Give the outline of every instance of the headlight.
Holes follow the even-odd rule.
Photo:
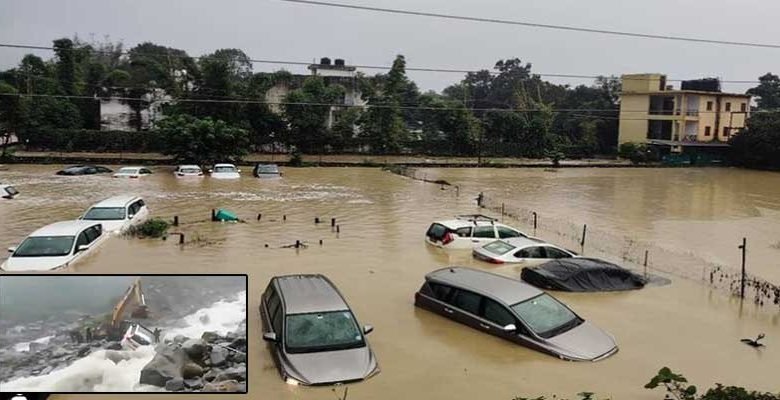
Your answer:
[[[285,380],[285,382],[286,384],[296,386],[302,384],[299,381],[289,377],[288,376]]]

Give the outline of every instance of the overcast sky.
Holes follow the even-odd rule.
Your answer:
[[[252,58],[311,61],[320,57],[343,58],[349,63],[371,65],[389,65],[396,54],[405,54],[408,66],[468,69],[491,68],[498,59],[517,57],[532,64],[536,73],[609,74],[652,72],[666,73],[670,78],[693,78],[715,76],[731,80],[750,80],[770,71],[780,74],[780,49],[751,48],[633,38],[378,13],[288,3],[277,0],[0,0],[0,42],[50,46],[53,39],[77,34],[84,39],[109,37],[124,42],[126,49],[145,41],[183,49],[191,55],[207,54],[218,48],[240,48]],[[780,1],[754,0],[660,0],[643,2],[616,0],[335,0],[344,3],[403,9],[657,34],[698,37],[723,40],[780,43]],[[439,90],[462,78],[460,74],[411,72],[411,76],[423,90]],[[17,64],[26,51],[0,48],[0,68],[7,69]],[[724,90],[742,92],[752,85],[724,84]],[[576,79],[548,78],[553,82],[575,84],[590,82]],[[255,64],[254,71],[276,70],[276,66]],[[306,73],[303,67],[287,67],[293,72]],[[41,56],[50,57],[52,52],[38,52]]]

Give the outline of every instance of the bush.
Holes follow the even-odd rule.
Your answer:
[[[303,166],[303,164],[302,153],[298,150],[296,149],[292,151],[291,156],[289,161],[289,165],[293,167],[299,167]]]
[[[619,148],[619,156],[622,158],[631,160],[634,164],[654,162],[657,162],[661,160],[660,152],[657,147],[648,145],[644,143],[634,143],[630,142],[621,144]]]
[[[133,226],[127,231],[127,235],[143,238],[149,237],[152,238],[159,238],[164,236],[170,227],[170,223],[160,218],[152,218],[139,225]]]

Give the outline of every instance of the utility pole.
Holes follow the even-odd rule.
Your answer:
[[[743,238],[742,245],[737,247],[742,250],[742,257],[741,268],[742,272],[741,279],[741,298],[744,299],[745,288],[746,274],[746,238]]]

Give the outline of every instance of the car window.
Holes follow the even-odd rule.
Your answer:
[[[50,236],[42,237],[29,237],[22,242],[13,254],[13,257],[29,257],[62,256],[70,254],[74,240],[74,236]]]
[[[497,240],[486,245],[482,247],[488,251],[495,254],[502,255],[507,253],[511,251],[517,247],[510,245],[510,244],[500,240]]]
[[[471,227],[464,227],[457,229],[455,232],[458,236],[463,237],[471,237],[472,229]]]
[[[150,174],[152,173],[149,169],[143,168],[140,171],[141,174]]]
[[[121,220],[125,219],[125,207],[94,207],[89,209],[82,219],[87,220]]]
[[[479,315],[479,311],[481,296],[467,291],[458,289],[455,294],[451,304],[455,307],[467,312],[471,313],[475,315]]]
[[[517,304],[511,307],[533,331],[545,338],[551,337],[566,331],[578,325],[583,321],[561,303],[551,296],[545,293],[533,298]]]
[[[132,203],[129,208],[129,214],[134,216],[135,215],[137,214],[140,209],[140,207],[137,202],[136,203]]]
[[[97,173],[97,172],[96,168],[94,168],[90,167],[85,170],[85,174],[93,174]]]
[[[498,237],[502,239],[506,238],[519,237],[523,237],[523,235],[519,232],[513,229],[507,227],[501,226],[497,226],[496,229],[498,233]]]
[[[503,327],[507,325],[516,323],[515,319],[508,309],[495,301],[485,298],[482,317],[489,321],[494,323],[499,326]]]
[[[447,229],[442,225],[437,223],[433,223],[429,228],[426,235],[433,240],[441,240],[446,233]]]
[[[563,258],[569,258],[572,256],[571,255],[559,249],[552,247],[547,247],[545,248],[546,254],[546,258],[554,259]]]
[[[85,233],[87,237],[87,239],[90,243],[92,242],[100,236],[102,232],[95,226],[94,226],[85,230],[84,234]]]
[[[522,258],[547,258],[543,247],[537,246],[531,246],[533,247],[528,247],[521,250],[515,253],[515,257]]]
[[[285,344],[288,352],[295,353],[340,350],[365,346],[365,341],[352,313],[348,310],[328,312],[286,315]]]
[[[445,285],[434,283],[429,282],[428,284],[432,291],[435,297],[439,300],[447,302],[449,297],[453,290],[451,287]]]
[[[473,237],[478,238],[495,238],[495,233],[494,228],[491,224],[487,226],[476,226],[474,229]]]
[[[76,250],[80,246],[89,244],[91,241],[89,239],[85,230],[80,233],[77,239],[76,246]]]

